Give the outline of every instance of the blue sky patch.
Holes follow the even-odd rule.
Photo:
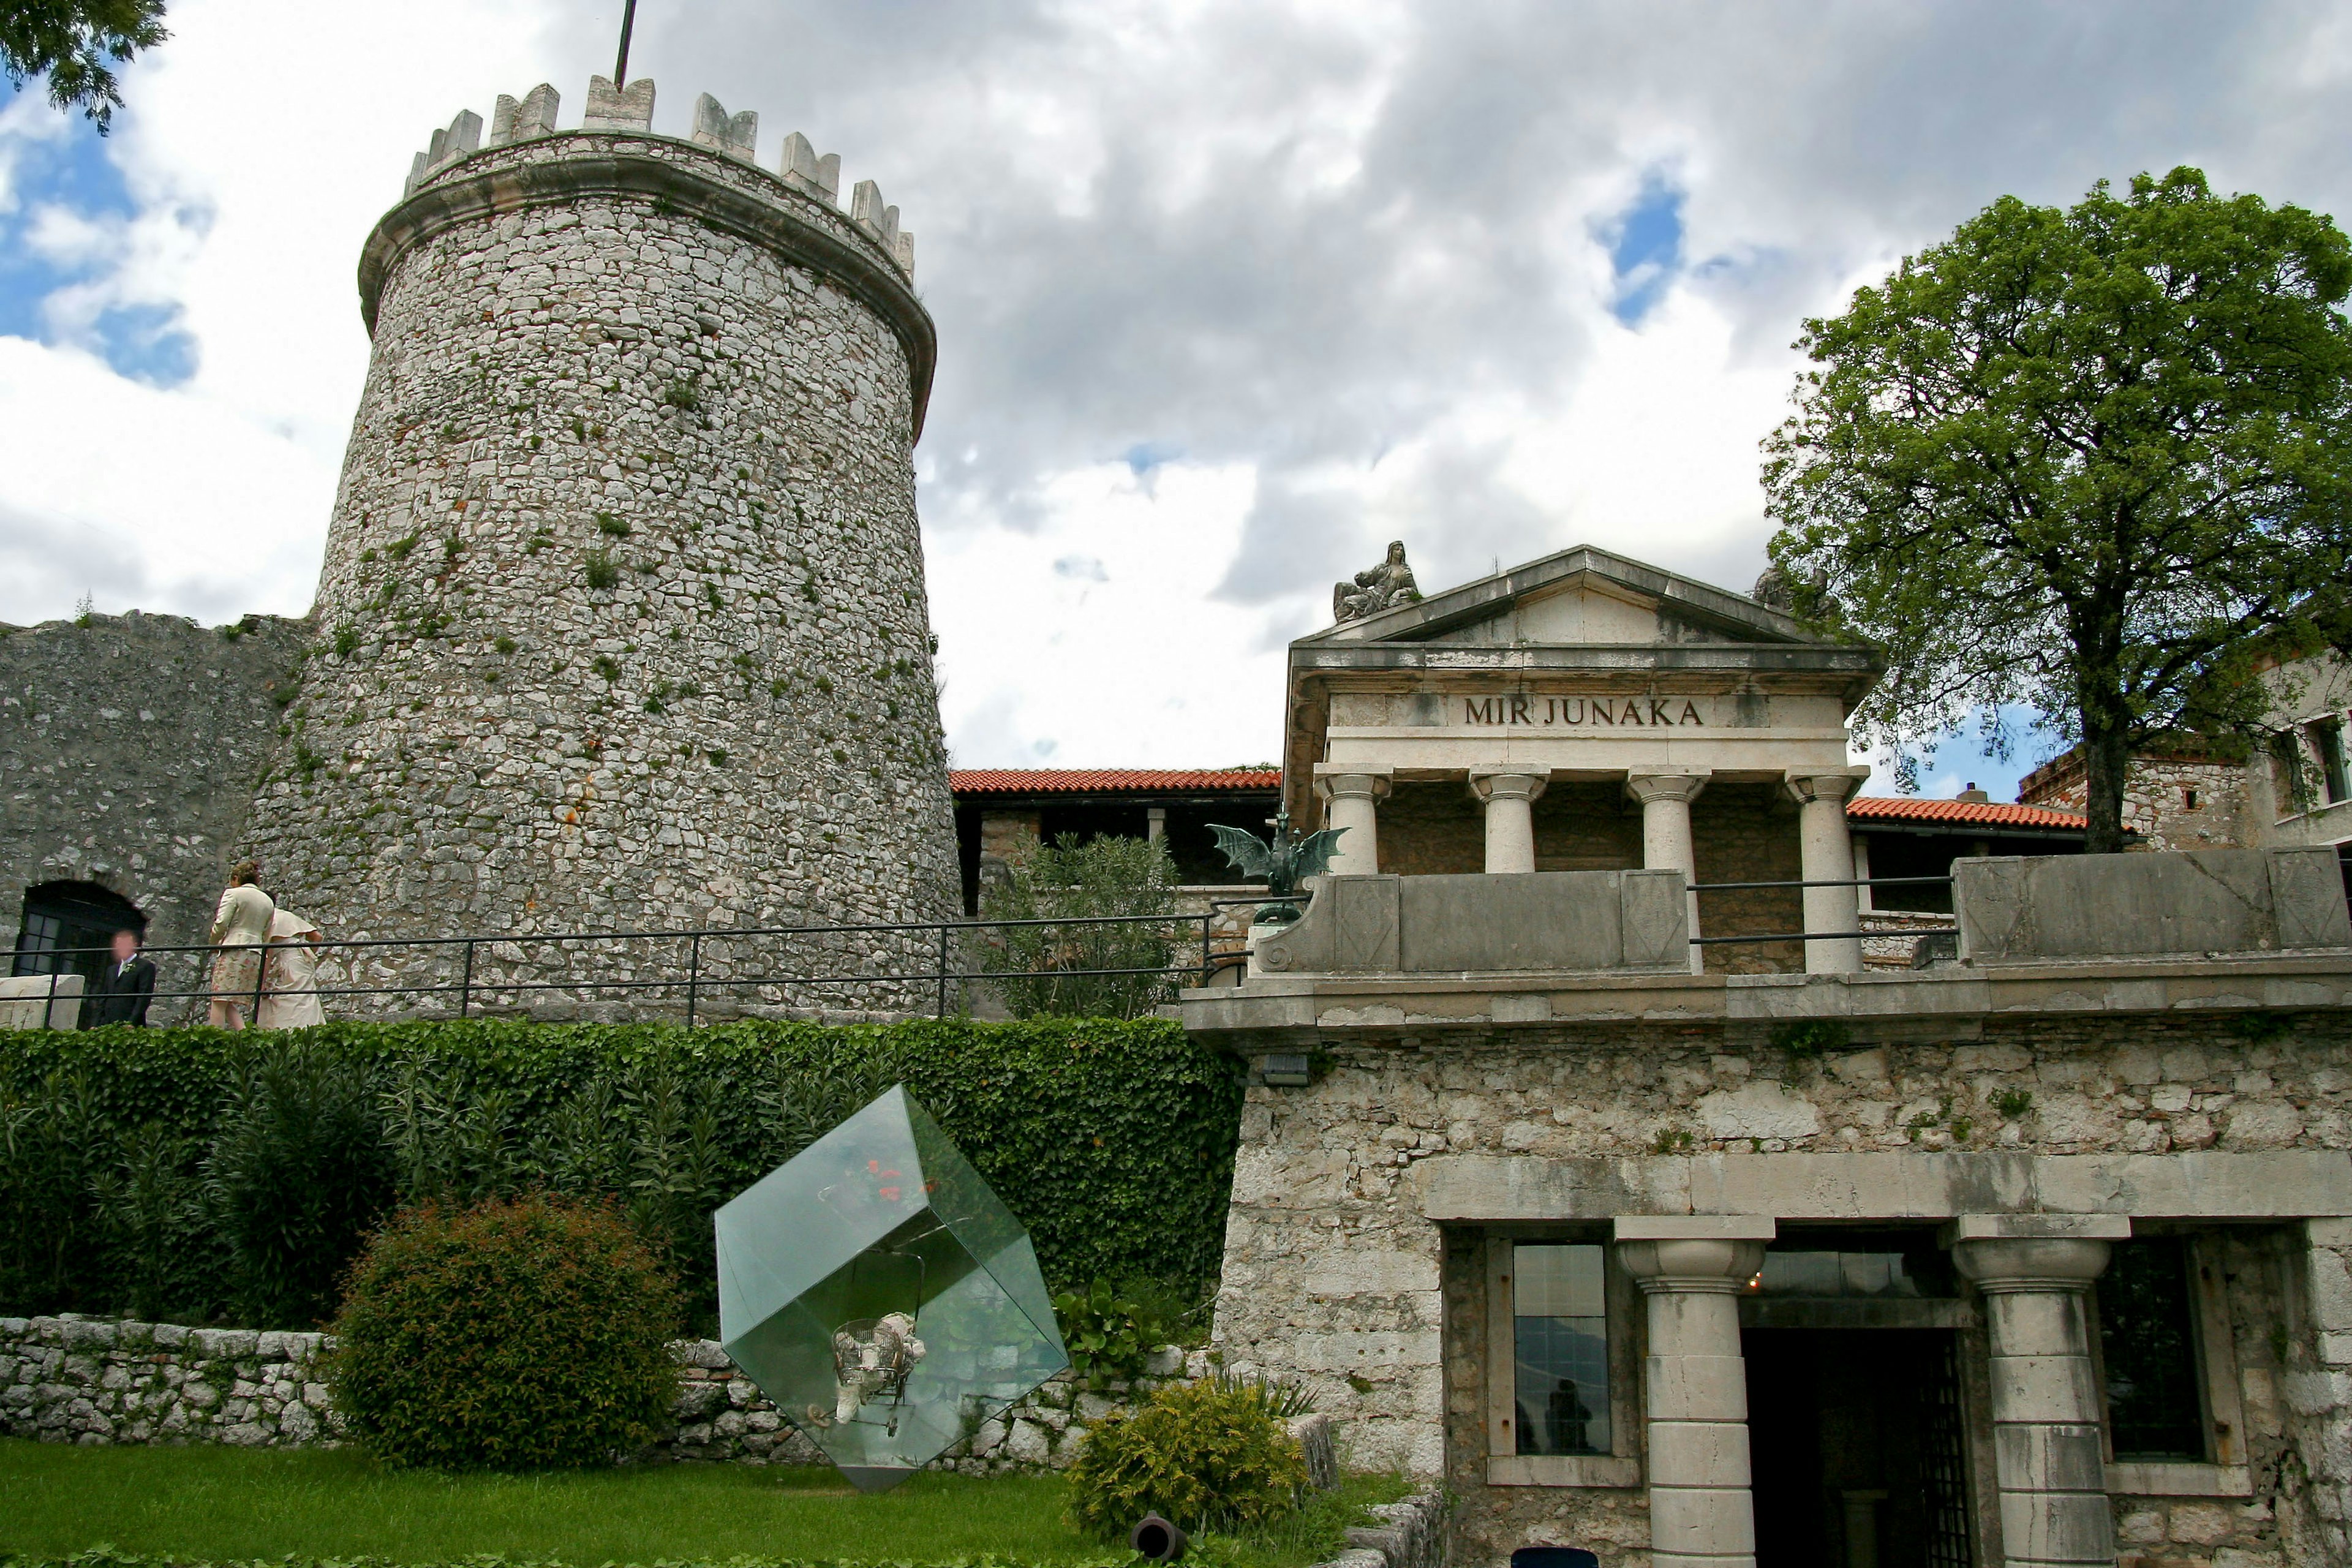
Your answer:
[[[138,211],[106,142],[78,119],[61,138],[16,138],[6,151],[13,164],[10,207],[0,213],[0,332],[55,345],[59,340],[43,308],[54,293],[104,275],[106,260],[60,260],[39,253],[30,239],[43,209],[58,209],[93,223],[127,223]],[[143,303],[107,308],[98,315],[83,345],[98,353],[118,374],[165,387],[184,384],[197,368],[197,342],[182,325],[176,305]]]
[[[1137,479],[1146,478],[1154,468],[1183,456],[1183,448],[1174,444],[1150,441],[1143,441],[1131,446],[1121,457]]]
[[[1635,327],[1662,297],[1682,268],[1683,210],[1685,193],[1654,171],[1646,176],[1633,202],[1601,232],[1608,245],[1617,287],[1610,308],[1620,322]]]

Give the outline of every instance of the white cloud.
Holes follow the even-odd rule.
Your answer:
[[[1320,623],[1331,582],[1403,537],[1429,589],[1583,540],[1738,587],[1762,563],[1756,444],[1781,415],[1797,324],[2003,192],[2064,202],[2097,178],[2196,160],[2221,184],[2334,211],[2352,199],[2338,145],[2352,26],[2305,3],[2013,8],[1831,3],[1618,8],[1315,0],[925,0],[870,8],[772,0],[688,0],[640,16],[634,71],[660,80],[658,127],[678,132],[698,90],[761,112],[762,160],[795,128],[883,185],[916,232],[942,360],[919,469],[953,744],[964,763],[1226,763],[1278,750],[1281,642]],[[541,0],[180,0],[170,43],[125,75],[130,107],[104,152],[121,169],[131,215],[26,205],[23,170],[82,132],[22,93],[0,110],[0,227],[72,273],[37,312],[47,344],[0,338],[0,617],[68,615],[78,597],[208,616],[307,608],[343,441],[367,362],[352,278],[361,244],[434,125],[551,79],[576,121],[589,71],[609,69],[611,11]],[[1618,323],[1604,234],[1653,176],[1681,192],[1684,266],[1635,331]],[[194,374],[167,391],[114,373],[89,352],[126,306],[170,321],[195,345]],[[1166,458],[1139,479],[1120,458],[1141,447]]]

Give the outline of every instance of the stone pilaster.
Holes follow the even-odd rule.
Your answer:
[[[1965,1216],[1952,1225],[1955,1264],[1984,1296],[1990,1334],[1991,1397],[2004,1563],[2011,1568],[2115,1563],[2116,1550],[2112,1511],[2105,1487],[2099,1394],[2089,1345],[2085,1296],[2109,1260],[2111,1241],[2129,1236],[2129,1220],[2105,1216]]]
[[[1623,1216],[1615,1221],[1618,1258],[1644,1294],[1649,1349],[1643,1369],[1653,1568],[1754,1568],[1756,1548],[1746,1382],[1737,1297],[1762,1265],[1765,1243],[1774,1233],[1774,1220],[1751,1216]]]

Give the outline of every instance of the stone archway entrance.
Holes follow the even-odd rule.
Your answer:
[[[25,894],[11,969],[12,974],[80,973],[89,986],[94,984],[107,963],[106,952],[116,931],[128,929],[144,932],[148,919],[131,900],[96,883],[77,881],[54,881],[34,885]]]
[[[1748,1397],[1759,1568],[1969,1568],[1972,1563],[1956,1331],[1946,1330],[1837,1328],[1748,1328],[1742,1335]]]

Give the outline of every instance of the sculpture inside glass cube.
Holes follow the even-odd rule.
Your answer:
[[[897,1085],[722,1207],[715,1215],[722,1340],[731,1358],[860,1490],[879,1491],[896,1484],[1070,1364],[1031,1241],[1023,1226],[919,1104]]]

